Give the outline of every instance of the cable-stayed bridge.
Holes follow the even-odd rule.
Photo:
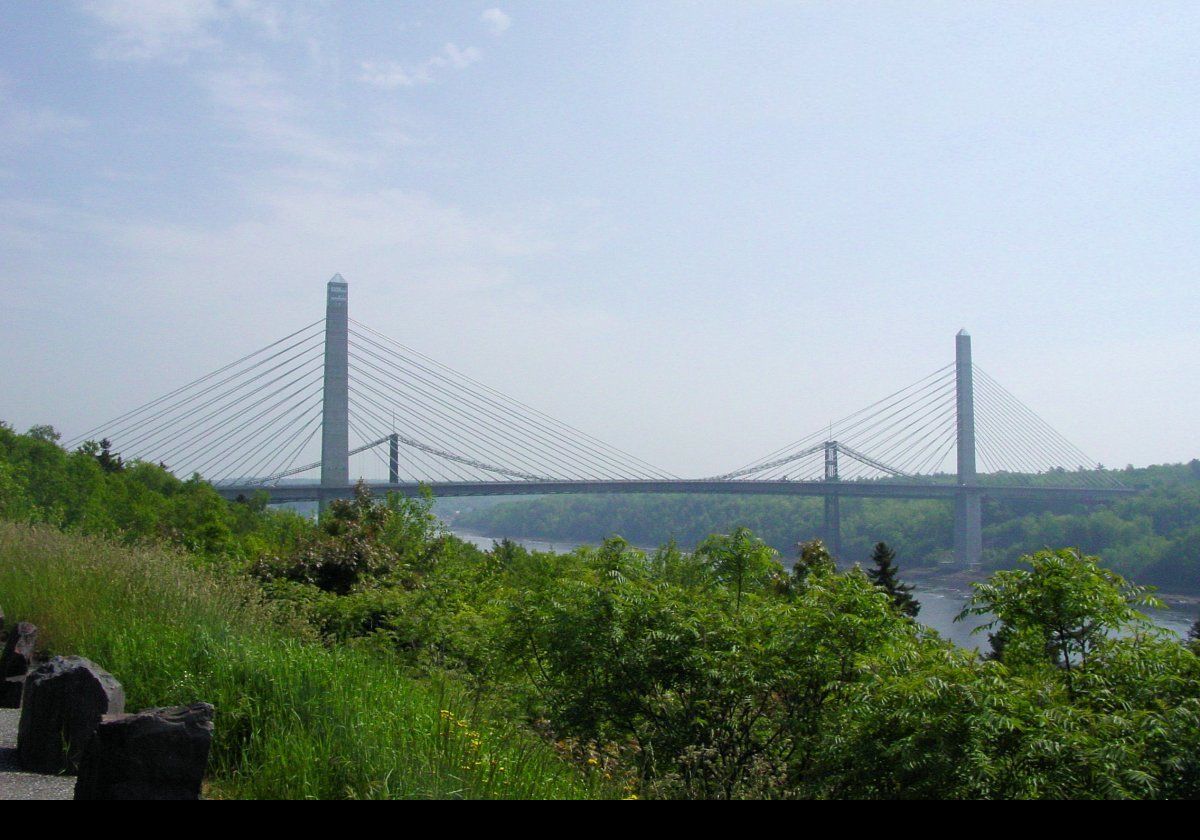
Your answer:
[[[963,564],[979,563],[982,551],[982,498],[1096,502],[1131,493],[972,362],[970,336],[958,333],[955,361],[849,416],[744,466],[710,478],[679,478],[445,366],[349,317],[347,284],[338,274],[328,284],[325,317],[68,442],[106,438],[124,457],[160,463],[182,477],[201,474],[227,499],[267,491],[272,502],[326,501],[350,496],[359,478],[377,491],[416,495],[426,486],[439,496],[570,493],[722,493],[821,496],[825,505],[825,536],[835,555],[840,554],[840,500],[844,497],[945,499],[955,505],[955,552]]]

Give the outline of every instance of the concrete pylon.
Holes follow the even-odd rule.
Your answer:
[[[349,485],[348,328],[348,285],[339,273],[328,282],[325,332],[321,468],[321,487],[330,489],[329,498],[336,498],[336,491]],[[327,500],[326,494],[322,493],[322,508]]]
[[[963,329],[956,335],[956,406],[957,428],[957,487],[955,495],[954,530],[955,556],[961,566],[978,566],[982,561],[981,492],[977,481],[976,462],[972,351],[970,335]]]

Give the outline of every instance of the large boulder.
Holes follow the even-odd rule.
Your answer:
[[[0,657],[0,679],[5,678],[24,675],[34,660],[36,642],[38,631],[36,626],[27,622],[18,622],[10,631],[5,643],[3,653]]]
[[[124,690],[113,676],[83,657],[56,657],[34,669],[26,678],[18,730],[18,762],[28,771],[46,773],[72,773],[77,770],[80,755],[105,714],[118,714],[124,711]]]
[[[75,800],[199,800],[212,738],[214,707],[206,703],[195,703],[187,706],[143,710],[136,714],[105,716],[83,754],[75,789]]]
[[[20,708],[26,675],[7,677],[0,681],[0,709],[15,709]]]

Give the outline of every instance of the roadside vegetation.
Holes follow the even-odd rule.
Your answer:
[[[364,487],[352,501],[335,503],[319,523],[266,508],[260,498],[227,504],[201,481],[180,482],[155,465],[124,463],[103,445],[65,453],[45,427],[24,435],[0,429],[0,557],[0,600],[8,614],[44,625],[51,649],[92,656],[124,680],[133,706],[207,699],[218,708],[214,793],[227,796],[456,796],[700,798],[1172,798],[1200,796],[1200,661],[1194,648],[1156,629],[1140,612],[1154,597],[1076,549],[1038,551],[979,585],[966,611],[992,617],[988,656],[955,647],[912,619],[917,610],[888,545],[876,546],[871,572],[838,569],[819,541],[804,543],[789,566],[747,527],[707,536],[689,553],[670,543],[647,553],[616,537],[566,554],[532,552],[507,541],[482,551],[445,532],[426,499],[372,499]]]
[[[263,599],[251,581],[196,568],[183,554],[159,548],[124,547],[107,540],[63,533],[50,527],[0,523],[0,597],[7,614],[37,623],[45,652],[85,655],[117,675],[126,689],[128,708],[182,704],[203,698],[218,709],[208,795],[220,798],[580,798],[609,794],[599,778],[589,779],[525,727],[510,722],[449,679],[413,679],[398,660],[350,645],[323,645],[311,629]]]

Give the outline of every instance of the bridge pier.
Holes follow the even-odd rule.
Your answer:
[[[955,495],[954,504],[954,542],[956,558],[959,563],[968,567],[975,567],[982,563],[982,536],[981,493],[978,488],[969,488],[959,487]]]
[[[348,285],[339,273],[328,282],[325,331],[321,467],[321,488],[343,488],[349,484],[348,324]],[[322,493],[320,503],[322,511],[326,506],[328,493]]]
[[[831,555],[836,559],[840,558],[842,553],[840,523],[840,496],[833,494],[824,496],[824,542]]]
[[[956,412],[957,434],[957,485],[954,504],[954,539],[955,555],[959,564],[966,567],[979,566],[982,561],[981,493],[978,484],[976,467],[975,428],[973,391],[973,367],[970,335],[963,329],[956,335]]]
[[[840,522],[840,495],[834,492],[824,495],[824,518],[823,539],[829,552],[835,559],[840,558],[842,552]],[[824,445],[825,462],[824,467],[824,482],[839,482],[838,465],[838,445],[836,441],[826,441]]]

